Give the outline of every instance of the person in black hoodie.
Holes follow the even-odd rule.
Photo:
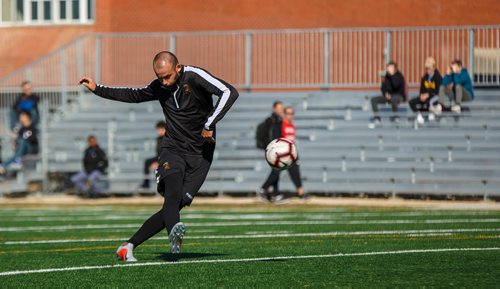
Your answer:
[[[19,115],[19,122],[21,126],[17,132],[17,138],[14,144],[15,154],[11,158],[7,160],[2,164],[0,164],[0,174],[4,174],[6,169],[10,166],[12,167],[16,166],[20,168],[21,166],[22,157],[29,154],[38,154],[38,145],[37,130],[35,126],[32,121],[30,113],[26,111],[21,111]]]
[[[394,114],[391,118],[391,121],[399,122],[399,118],[397,117],[397,113],[398,107],[401,101],[404,101],[405,85],[405,81],[403,75],[398,71],[397,64],[392,61],[387,64],[386,69],[386,73],[383,81],[381,87],[382,96],[373,97],[371,100],[372,109],[374,114],[374,118],[373,119],[374,123],[380,123],[381,119],[379,115],[379,111],[378,106],[380,104],[390,103]]]
[[[71,177],[71,182],[76,186],[80,193],[87,194],[92,197],[102,194],[102,188],[99,188],[98,181],[105,171],[108,165],[108,160],[106,154],[98,145],[97,139],[93,134],[87,137],[88,147],[84,152],[83,163],[83,170]]]
[[[160,155],[161,149],[161,145],[164,135],[165,137],[166,131],[166,125],[165,121],[159,121],[156,125],[157,136],[156,141],[156,154],[154,157],[146,159],[144,162],[144,179],[141,188],[145,189],[149,189],[150,187],[150,182],[149,177],[150,169],[155,170],[158,168],[158,159]]]
[[[279,197],[279,190],[278,185],[280,173],[279,170],[271,169],[269,176],[261,187],[257,192],[257,196],[259,200],[266,201],[272,201],[272,198],[277,199],[275,198],[281,199],[283,196]],[[273,105],[273,113],[265,120],[270,136],[270,140],[273,140],[282,136],[281,132],[281,128],[282,120],[284,112],[284,107],[283,102],[279,101],[275,101]],[[268,188],[273,187],[273,193],[271,196]]]
[[[430,104],[438,100],[439,94],[439,90],[442,83],[442,77],[436,67],[434,58],[428,57],[425,62],[425,71],[426,71],[421,80],[420,91],[420,95],[417,97],[409,101],[409,105],[413,112],[418,112],[416,120],[418,124],[424,124],[424,119],[421,112],[429,111]],[[429,116],[429,121],[433,120],[435,116],[431,113]]]

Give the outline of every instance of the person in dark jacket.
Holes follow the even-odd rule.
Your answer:
[[[157,78],[148,85],[142,88],[115,88],[97,84],[92,78],[84,77],[78,82],[86,87],[96,95],[107,99],[131,103],[137,103],[149,101],[157,101],[158,105],[162,107],[168,132],[163,138],[157,173],[157,190],[164,198],[162,208],[145,221],[143,225],[130,239],[119,246],[116,253],[121,260],[128,262],[138,261],[133,255],[133,250],[165,228],[168,234],[170,251],[175,254],[180,252],[186,228],[180,217],[181,209],[190,205],[207,177],[213,159],[216,143],[216,125],[226,114],[235,102],[239,95],[238,91],[231,85],[223,80],[214,76],[202,68],[181,64],[175,55],[168,51],[161,51],[154,56],[152,66]],[[218,98],[214,104],[214,94]]]
[[[20,168],[22,165],[22,157],[29,154],[38,154],[38,145],[37,130],[31,119],[30,113],[26,111],[22,111],[19,115],[19,119],[20,127],[17,132],[17,137],[14,146],[15,150],[15,154],[11,158],[7,160],[2,164],[0,164],[0,174],[6,173],[4,172],[9,166],[14,167]]]
[[[283,197],[279,197],[279,190],[278,186],[280,171],[272,169],[266,180],[259,190],[257,192],[257,196],[260,200],[265,201],[270,201],[274,198],[275,199],[280,199]],[[282,137],[282,120],[284,112],[284,104],[280,101],[276,101],[273,105],[273,111],[271,115],[266,119],[267,127],[269,128],[270,140]],[[271,187],[273,187],[273,193],[271,196],[269,189]]]
[[[422,124],[424,123],[424,119],[421,112],[429,111],[430,104],[437,101],[440,87],[442,82],[442,78],[439,72],[436,68],[436,63],[433,57],[428,57],[425,62],[425,71],[426,71],[421,80],[420,89],[420,95],[417,97],[410,100],[409,104],[412,111],[417,113],[417,117],[416,119],[417,123]],[[432,121],[434,118],[434,114],[429,114],[429,121]]]
[[[14,103],[11,110],[10,115],[10,127],[13,131],[19,123],[18,122],[19,116],[22,111],[25,111],[29,113],[33,124],[37,125],[39,117],[38,108],[38,96],[33,93],[33,87],[30,81],[24,81],[21,83],[21,87],[22,93],[18,97]]]
[[[161,145],[164,135],[165,137],[166,131],[166,125],[165,121],[159,121],[156,125],[157,136],[156,141],[156,154],[154,157],[146,159],[144,163],[144,179],[141,188],[145,189],[149,189],[150,187],[150,181],[149,177],[150,169],[155,171],[158,167],[158,159],[160,155],[161,149]]]
[[[98,181],[104,173],[108,165],[108,160],[106,154],[98,145],[97,139],[94,135],[90,135],[87,139],[88,143],[88,148],[84,151],[83,164],[83,170],[71,177],[71,180],[80,193],[87,194],[90,196],[97,196],[102,194],[102,188],[98,185]]]
[[[472,81],[467,69],[462,66],[461,60],[453,60],[451,67],[447,69],[447,74],[443,80],[443,83],[439,91],[439,103],[434,109],[438,115],[443,110],[450,110],[456,113],[461,113],[461,108],[462,102],[470,101],[474,99],[474,91]],[[452,103],[448,108],[446,99]]]
[[[373,119],[374,123],[380,123],[381,119],[379,115],[379,111],[378,106],[380,104],[390,103],[394,114],[391,118],[391,121],[399,122],[397,114],[398,107],[400,102],[404,101],[405,81],[403,75],[398,70],[397,64],[392,61],[387,64],[386,69],[386,73],[384,79],[382,83],[381,88],[382,95],[377,97],[373,97],[371,100],[372,109],[374,114],[374,118]]]

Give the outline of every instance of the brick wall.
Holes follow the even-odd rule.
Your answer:
[[[13,28],[0,28],[0,77],[35,60],[86,32],[176,31],[293,28],[338,27],[431,26],[472,25],[500,24],[500,0],[442,0],[438,1],[404,0],[275,0],[161,0],[138,1],[134,0],[96,0],[97,12],[95,25],[83,26],[33,27]]]

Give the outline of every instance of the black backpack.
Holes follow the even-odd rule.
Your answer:
[[[272,121],[271,122],[270,118],[267,118],[259,124],[256,129],[256,133],[255,137],[256,141],[256,147],[260,149],[265,149],[271,140],[271,133],[270,133]]]

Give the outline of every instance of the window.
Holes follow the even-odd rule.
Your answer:
[[[67,8],[66,1],[59,1],[59,19],[64,20],[67,18],[66,15],[66,10]]]
[[[80,14],[79,7],[80,9],[79,2],[81,1],[77,0],[72,0],[72,19],[77,20],[75,19],[79,19]]]
[[[93,23],[95,16],[95,0],[0,0],[0,26],[25,25],[32,25],[69,24],[82,24]]]
[[[51,14],[52,14],[51,7],[52,9],[52,5],[51,1],[49,1],[45,0],[43,3],[43,12],[44,18],[43,16],[44,21],[48,21],[52,19]]]
[[[32,1],[31,4],[31,20],[38,20],[38,5],[37,1]]]

